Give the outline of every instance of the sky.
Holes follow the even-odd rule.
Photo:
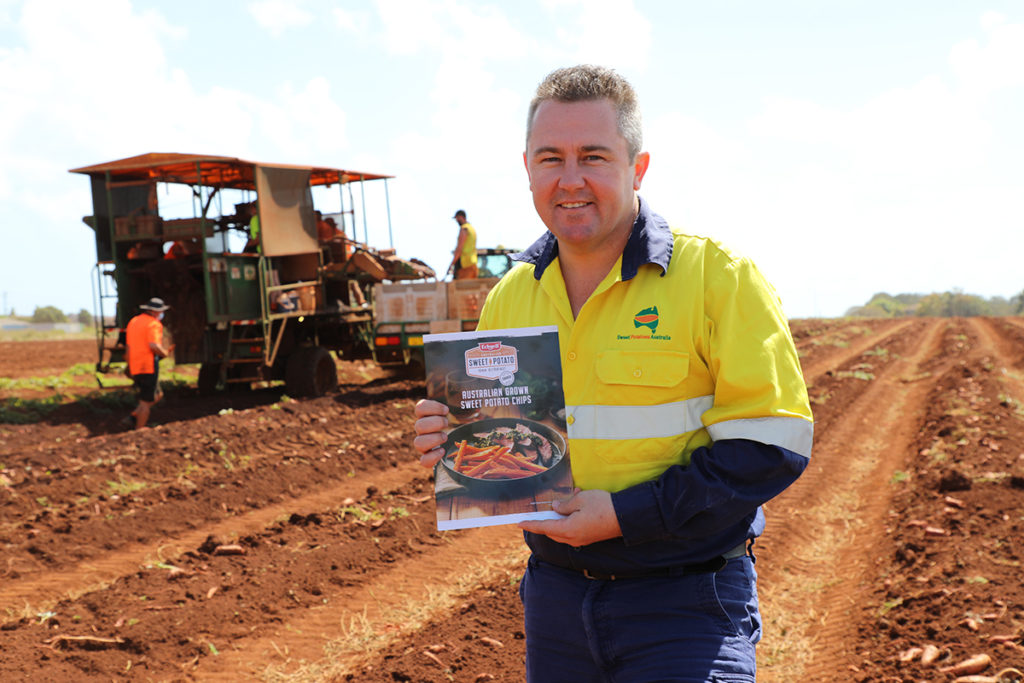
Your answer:
[[[69,169],[150,152],[213,154],[271,163],[325,166],[388,174],[388,208],[367,202],[369,241],[445,271],[458,233],[453,212],[464,208],[482,246],[526,247],[545,231],[532,206],[522,158],[527,106],[538,83],[553,69],[580,63],[608,65],[630,80],[638,92],[651,164],[639,193],[674,226],[752,258],[777,290],[790,318],[839,316],[878,293],[925,293],[958,290],[985,297],[1010,297],[1024,290],[1024,7],[1019,0],[936,2],[932,0],[719,0],[518,0],[511,2],[456,0],[88,0],[0,0],[0,313],[31,314],[36,306],[94,310],[91,284],[96,257],[92,232],[81,220],[92,212],[88,178]]]

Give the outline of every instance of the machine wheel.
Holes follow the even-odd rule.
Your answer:
[[[328,350],[319,346],[298,349],[287,360],[285,379],[286,390],[288,394],[294,396],[313,397],[320,396],[335,389],[338,384],[337,367],[333,358]]]
[[[215,394],[220,377],[221,368],[221,364],[216,362],[206,362],[201,365],[198,375],[197,382],[198,393],[202,396],[209,396]]]
[[[422,355],[417,355],[414,353],[407,364],[402,367],[401,376],[411,379],[418,380],[423,380],[425,375],[425,369]]]

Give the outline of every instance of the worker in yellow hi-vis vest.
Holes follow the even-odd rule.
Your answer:
[[[478,271],[476,247],[476,232],[474,227],[467,221],[466,212],[460,209],[452,216],[460,226],[459,235],[452,262],[448,269],[448,273],[454,273],[455,279],[475,279],[478,275]]]

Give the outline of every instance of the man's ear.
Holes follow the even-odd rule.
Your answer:
[[[638,190],[640,189],[643,178],[647,171],[650,161],[650,156],[648,152],[641,152],[638,153],[634,162],[634,172],[633,189]]]
[[[530,177],[530,170],[526,152],[524,150],[523,155],[523,161],[527,174],[529,187],[532,191],[532,180]]]

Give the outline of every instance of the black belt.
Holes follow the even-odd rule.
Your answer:
[[[559,568],[580,573],[588,579],[610,581],[627,579],[667,577],[709,573],[715,573],[725,568],[729,559],[743,556],[747,554],[747,541],[721,555],[700,563],[685,565],[646,569],[641,571],[610,574],[606,574],[585,569],[570,568],[557,565],[551,565]]]

